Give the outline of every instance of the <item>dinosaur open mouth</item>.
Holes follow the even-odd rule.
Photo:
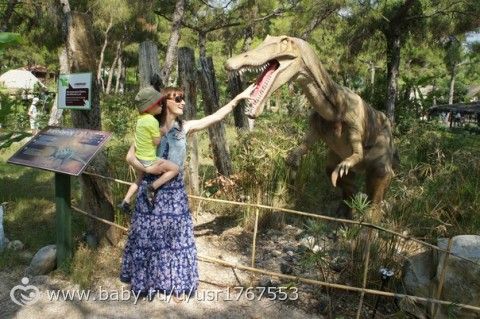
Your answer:
[[[237,72],[241,75],[245,71],[256,73],[261,72],[261,73],[256,80],[254,89],[250,96],[253,98],[253,101],[247,101],[247,108],[246,113],[248,117],[253,117],[254,112],[258,107],[261,103],[268,92],[270,87],[273,82],[275,72],[277,71],[280,66],[279,60],[270,60],[262,65],[255,66],[245,65]]]
[[[256,105],[267,91],[271,83],[272,76],[277,69],[279,68],[280,64],[277,60],[269,60],[262,68],[263,71],[257,79],[255,84],[255,88],[251,95],[254,99],[253,105]]]

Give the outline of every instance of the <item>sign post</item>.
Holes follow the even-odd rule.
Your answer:
[[[55,193],[56,215],[56,237],[57,259],[57,265],[61,265],[72,257],[72,250],[73,246],[72,244],[71,221],[71,199],[70,176],[62,173],[55,173]]]
[[[9,163],[38,168],[55,172],[55,188],[56,222],[57,267],[61,265],[72,256],[72,249],[71,198],[70,175],[79,176],[96,154],[111,137],[111,133],[107,132],[83,129],[47,127],[35,136],[12,156],[7,162]]]

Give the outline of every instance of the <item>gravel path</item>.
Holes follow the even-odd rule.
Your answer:
[[[121,282],[115,277],[105,277],[100,279],[88,300],[80,300],[76,297],[72,300],[54,300],[48,295],[55,291],[60,290],[81,291],[79,286],[53,276],[38,276],[31,278],[28,284],[36,286],[39,290],[39,300],[31,305],[19,306],[11,301],[10,292],[14,286],[21,284],[24,269],[0,269],[0,318],[14,318],[23,319],[40,318],[44,319],[57,318],[187,318],[322,318],[317,314],[308,314],[294,306],[293,302],[273,300],[244,293],[240,294],[233,288],[238,286],[249,287],[258,286],[258,279],[245,272],[205,262],[199,262],[199,269],[201,280],[197,295],[188,300],[162,300],[156,297],[152,302],[141,298],[136,301],[134,295],[128,299],[129,287]],[[242,238],[241,228],[235,227],[226,230],[221,228],[217,217],[205,213],[196,222],[197,250],[203,255],[249,265],[250,261],[242,247],[247,245],[248,238]],[[225,248],[225,244],[232,242],[232,247]],[[107,298],[109,294],[109,300],[98,300]]]

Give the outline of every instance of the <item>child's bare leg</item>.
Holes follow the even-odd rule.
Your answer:
[[[151,184],[154,190],[155,189],[156,190],[157,189],[173,178],[178,175],[178,171],[174,170],[170,170],[164,173]]]
[[[131,184],[123,200],[124,202],[129,203],[131,202],[131,199],[138,189],[141,182],[143,178],[144,174],[142,171],[138,171],[136,170],[137,179],[136,179],[135,183]]]
[[[154,190],[158,189],[161,186],[173,178],[179,173],[179,166],[170,161],[166,160],[162,160],[155,164],[156,166],[160,168],[163,173],[160,177],[155,180],[151,185]]]

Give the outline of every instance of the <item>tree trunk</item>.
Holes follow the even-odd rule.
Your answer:
[[[180,32],[183,16],[184,16],[185,0],[177,0],[175,10],[173,16],[172,27],[168,44],[164,63],[160,73],[160,76],[163,84],[166,85],[169,83],[169,79],[172,68],[175,64],[177,57],[177,52],[178,44],[180,37]]]
[[[233,111],[235,126],[239,129],[248,129],[247,117],[245,114],[245,105],[244,101],[240,101],[238,107],[237,105]],[[237,74],[233,74],[229,77],[228,84],[229,92],[232,99],[237,95],[242,92],[242,83],[240,78]]]
[[[123,63],[122,56],[122,52],[120,52],[120,54],[117,65],[118,64],[116,72],[116,77],[115,75],[116,80],[115,89],[115,93],[118,93],[120,87],[120,83],[122,79]]]
[[[218,171],[221,175],[228,176],[232,173],[232,166],[228,146],[225,137],[225,131],[223,123],[221,122],[208,127],[208,129],[213,155],[214,163]],[[200,57],[201,68],[200,73],[200,80],[204,104],[205,112],[206,115],[212,114],[219,109],[218,92],[215,76],[213,62],[211,57],[205,58]]]
[[[181,47],[178,52],[179,85],[184,88],[185,96],[185,101],[184,118],[187,120],[195,119],[196,115],[196,86],[197,80],[195,62],[195,58],[193,49],[186,47]],[[187,169],[188,184],[190,193],[196,195],[200,194],[199,187],[199,167],[198,144],[195,132],[188,137],[188,157],[189,159]]]
[[[397,93],[397,83],[399,72],[400,59],[401,45],[401,41],[400,36],[395,32],[385,34],[387,37],[387,91],[386,110],[386,114],[394,124],[395,122],[395,105]]]
[[[153,41],[148,40],[141,43],[139,49],[139,78],[140,88],[143,88],[147,86],[152,85],[159,91],[164,85],[159,75],[160,71],[159,63],[158,58],[158,51],[157,46]]]
[[[103,92],[105,90],[104,83],[102,75],[102,70],[104,58],[104,54],[107,46],[108,44],[108,34],[113,24],[113,18],[110,18],[110,20],[105,32],[105,36],[104,43],[101,50],[100,55],[97,72],[97,81],[101,87]]]
[[[456,73],[456,66],[453,66],[452,71],[450,77],[450,84],[449,95],[449,99],[448,103],[449,105],[453,104],[454,96],[454,92]]]
[[[56,93],[55,95],[55,99],[52,108],[50,112],[50,115],[48,123],[49,126],[59,126],[61,117],[63,113],[63,109],[58,109],[57,104],[57,99],[58,97]],[[65,48],[63,48],[58,55],[59,59],[60,70],[60,74],[66,74],[70,73],[70,69],[69,64],[67,52]]]
[[[90,72],[94,73],[96,69],[95,54],[95,45],[91,23],[86,14],[75,12],[70,12],[68,0],[59,0],[63,6],[64,18],[63,16],[67,55],[71,72]],[[85,210],[101,218],[112,221],[114,220],[114,211],[112,201],[112,196],[110,186],[105,180],[87,175],[81,175],[80,179],[82,187],[82,205]],[[72,110],[72,120],[74,128],[83,128],[97,130],[101,130],[101,119],[99,103],[99,93],[97,80],[92,82],[92,108],[88,111],[78,111]],[[103,242],[106,237],[112,244],[116,245],[120,239],[121,233],[114,227],[90,220],[92,230],[95,236]],[[89,170],[102,175],[109,175],[106,154],[102,151],[98,153],[89,166]]]
[[[123,94],[125,92],[126,88],[125,89],[126,73],[126,68],[125,64],[123,64],[121,78],[119,90],[119,93]]]
[[[122,46],[122,41],[118,41],[116,50],[115,57],[113,61],[110,69],[109,72],[107,83],[105,91],[106,94],[110,94],[113,77],[115,70],[116,67],[121,54]]]
[[[10,20],[13,14],[15,7],[19,1],[17,0],[9,0],[4,14],[2,18],[1,28],[0,31],[2,32],[6,32],[8,29],[9,31],[10,24]]]

